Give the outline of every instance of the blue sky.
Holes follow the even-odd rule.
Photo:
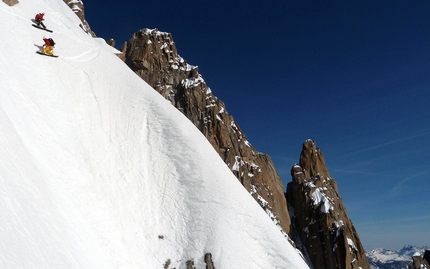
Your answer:
[[[421,246],[430,244],[430,115],[430,2],[426,0],[408,1],[321,1],[300,0],[294,1],[165,1],[84,1],[86,17],[90,25],[99,37],[116,39],[118,48],[141,28],[153,28],[172,33],[179,54],[191,65],[198,65],[200,73],[217,97],[225,102],[228,111],[235,119],[255,148],[271,156],[284,183],[291,181],[290,172],[291,166],[298,161],[302,144],[308,138],[313,139],[322,150],[331,176],[335,178],[349,215],[356,227],[365,249],[383,247],[395,250],[406,244]]]

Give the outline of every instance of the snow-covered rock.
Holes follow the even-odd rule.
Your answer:
[[[94,32],[91,29],[87,21],[86,20],[84,10],[84,5],[82,1],[80,0],[63,0],[72,10],[78,17],[81,21],[81,24],[78,25],[88,34],[94,37],[96,36]]]

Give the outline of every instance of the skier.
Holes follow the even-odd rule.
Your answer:
[[[53,55],[53,51],[52,51],[55,44],[55,43],[52,38],[49,38],[43,37],[43,39],[45,43],[43,46],[44,48],[42,51],[43,53],[47,55],[51,55],[51,56]]]
[[[36,25],[40,27],[41,26],[46,29],[46,27],[43,23],[44,18],[43,18],[45,13],[38,13],[37,15],[36,13],[35,20]]]

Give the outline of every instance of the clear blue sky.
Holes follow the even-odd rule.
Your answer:
[[[273,1],[117,1],[110,0],[96,1],[84,0],[86,17],[90,25],[99,37],[116,39],[118,48],[141,28],[153,28],[172,33],[179,54],[190,64],[199,66],[199,71],[216,96],[225,102],[228,111],[235,119],[255,148],[271,156],[284,183],[291,181],[290,168],[298,160],[302,144],[308,138],[314,139],[323,152],[331,175],[337,180],[340,192],[349,214],[358,231],[365,249],[384,247],[395,250],[406,244],[421,246],[430,244],[430,1],[368,0],[342,1],[319,0]]]

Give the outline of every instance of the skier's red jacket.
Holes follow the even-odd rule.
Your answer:
[[[43,15],[44,17],[44,13],[40,13],[36,15],[35,18],[36,21],[43,21],[44,20]]]
[[[46,38],[43,38],[44,42],[45,42],[45,46],[51,46],[50,40]]]

